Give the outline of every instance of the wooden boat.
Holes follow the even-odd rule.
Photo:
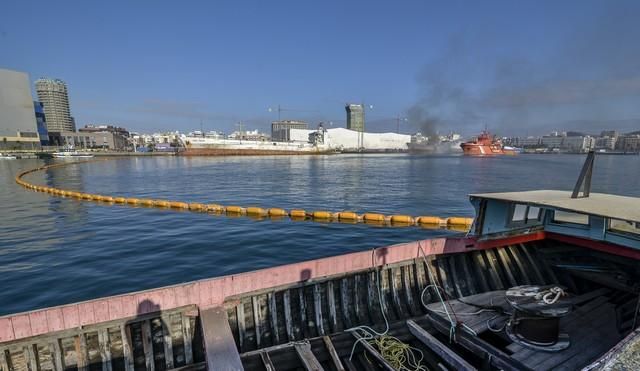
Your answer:
[[[0,367],[3,371],[84,370],[120,371],[209,369],[214,370],[391,370],[396,368],[374,343],[357,340],[366,334],[353,328],[366,325],[422,353],[421,364],[430,369],[503,369],[508,370],[603,369],[626,362],[640,342],[637,318],[640,247],[640,199],[604,194],[591,194],[587,185],[584,192],[538,191],[470,195],[470,199],[476,210],[476,219],[469,234],[414,242],[149,290],[0,317]],[[580,178],[590,178],[588,170]]]

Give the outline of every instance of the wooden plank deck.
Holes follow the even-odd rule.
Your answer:
[[[221,307],[214,307],[216,308],[207,309],[200,312],[206,358],[207,368],[209,371],[218,370],[244,370],[228,321],[227,311]]]

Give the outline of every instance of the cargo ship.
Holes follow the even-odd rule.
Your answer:
[[[253,140],[235,139],[213,138],[200,135],[192,135],[181,138],[183,150],[179,152],[182,155],[202,156],[233,155],[282,155],[315,154],[331,153],[336,151],[328,147],[324,142],[325,130],[319,129],[309,134],[309,142],[282,142],[267,140]]]
[[[468,233],[411,242],[269,268],[8,315],[0,317],[0,369],[4,370],[112,370],[132,371],[181,370],[449,370],[590,370],[635,369],[640,341],[638,314],[640,271],[640,198],[593,193],[580,180],[573,192],[547,190],[469,195],[477,216]],[[585,163],[580,179],[590,179],[592,171]]]
[[[460,144],[464,155],[479,156],[513,155],[517,155],[517,150],[512,147],[503,146],[501,141],[492,136],[488,131],[484,131],[473,140]]]

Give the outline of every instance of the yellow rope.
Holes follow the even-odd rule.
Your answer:
[[[215,204],[207,204],[166,200],[130,198],[119,196],[113,196],[83,193],[75,191],[35,185],[22,179],[25,175],[36,172],[53,168],[85,163],[102,160],[90,160],[86,161],[63,163],[44,166],[28,170],[17,174],[15,178],[16,183],[28,189],[40,192],[46,192],[53,196],[68,197],[84,201],[136,206],[163,208],[177,210],[186,210],[194,212],[207,212],[232,216],[246,216],[256,218],[280,218],[287,217],[294,221],[335,222],[351,224],[361,223],[382,226],[403,227],[416,226],[428,229],[448,229],[467,232],[474,218],[458,217],[441,218],[436,216],[385,215],[377,213],[366,213],[358,214],[348,211],[337,212],[323,211],[309,211],[298,209],[286,210],[278,208],[265,209],[258,207],[226,206]]]
[[[390,335],[382,335],[368,341],[372,345],[376,347],[383,358],[392,366],[397,370],[406,371],[425,371],[429,369],[421,363],[424,357],[422,351],[409,345]]]

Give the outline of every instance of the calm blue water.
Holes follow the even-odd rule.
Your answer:
[[[0,161],[0,314],[5,314],[265,267],[430,237],[450,233],[412,228],[383,228],[370,226],[231,218],[206,214],[107,205],[59,198],[24,190],[12,180],[17,172],[42,165],[42,160]],[[308,157],[146,158],[122,159],[71,166],[34,174],[26,179],[36,183],[84,192],[248,206],[362,211],[419,215],[472,215],[473,211],[467,200],[467,193],[540,189],[572,189],[585,156],[565,155],[527,155],[499,158],[429,157],[394,154],[390,155],[343,155]],[[599,156],[596,161],[593,191],[640,197],[640,156]]]

